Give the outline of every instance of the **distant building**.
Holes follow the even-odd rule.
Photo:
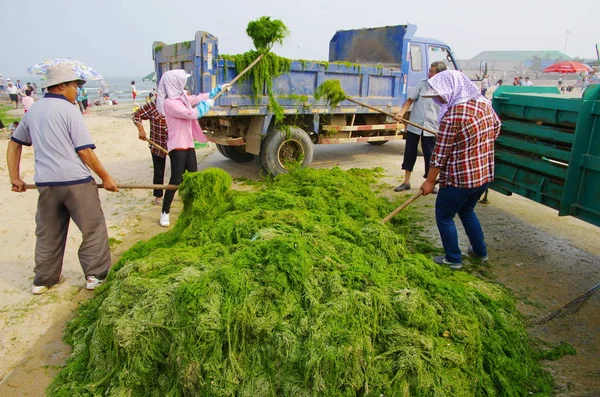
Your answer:
[[[459,60],[462,70],[478,70],[482,61],[486,61],[488,66],[488,70],[493,71],[520,71],[527,70],[535,66],[536,58],[538,58],[540,70],[554,63],[561,61],[570,60],[571,58],[565,54],[559,51],[483,51],[476,56],[469,60]]]

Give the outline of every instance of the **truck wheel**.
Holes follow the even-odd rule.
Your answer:
[[[372,145],[379,146],[384,144],[388,142],[388,140],[384,140],[380,141],[368,141],[368,143]]]
[[[314,151],[313,144],[308,134],[303,130],[297,127],[290,127],[289,131],[279,130],[275,130],[265,137],[261,146],[260,159],[261,168],[274,176],[288,172],[289,163],[298,162],[304,167],[308,166],[312,163]]]
[[[221,155],[222,154],[224,157],[229,158],[230,158],[223,149],[224,145],[218,144],[216,144],[217,149]]]
[[[231,159],[236,162],[243,163],[250,162],[254,160],[254,155],[251,153],[249,153],[244,150],[245,146],[227,146],[223,145],[221,149],[224,156]]]

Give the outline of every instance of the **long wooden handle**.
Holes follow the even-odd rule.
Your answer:
[[[149,139],[146,139],[147,142],[167,155],[168,155],[169,152],[162,147],[156,143]]]
[[[128,189],[141,189],[164,190],[177,190],[179,185],[173,185],[165,184],[161,185],[155,184],[117,184],[117,188]],[[26,184],[25,187],[27,189],[37,189],[37,186],[33,184]],[[98,188],[102,188],[105,186],[101,183],[96,185]]]
[[[395,115],[391,113],[382,110],[364,103],[363,103],[352,98],[346,97],[346,100],[362,106],[376,111],[389,116],[395,118]],[[405,123],[416,127],[430,133],[437,136],[437,132],[424,127],[416,123],[414,123],[408,120],[401,118],[401,121]]]
[[[241,72],[232,80],[229,84],[233,85],[236,82],[246,73],[254,66],[265,56],[268,51],[267,51],[258,56],[256,59]],[[216,95],[213,99],[215,102],[224,92],[223,90]]]
[[[382,219],[380,223],[383,224],[390,220],[394,216],[405,208],[418,198],[422,196],[423,192],[421,190],[420,192],[416,194],[407,200],[384,218]]]

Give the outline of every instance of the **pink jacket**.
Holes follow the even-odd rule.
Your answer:
[[[206,142],[208,141],[201,128],[198,122],[198,110],[194,107],[189,110],[180,98],[175,99],[167,98],[164,103],[164,108],[168,131],[167,148],[169,152],[175,149],[183,149],[194,148],[194,140],[201,142]],[[191,95],[187,97],[191,105],[194,106],[200,102],[209,99],[209,93],[202,93],[196,96]]]

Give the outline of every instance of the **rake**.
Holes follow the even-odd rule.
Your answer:
[[[535,325],[542,325],[557,318],[565,317],[565,316],[577,313],[580,310],[596,291],[600,289],[600,283],[598,283],[589,290],[576,298],[562,307],[537,319],[531,322]]]

